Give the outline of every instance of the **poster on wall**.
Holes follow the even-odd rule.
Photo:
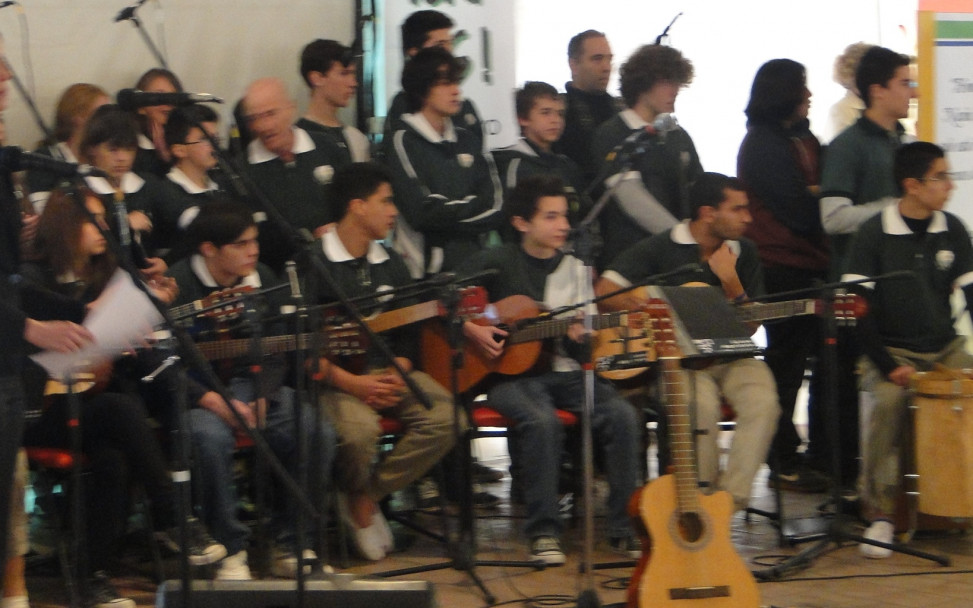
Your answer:
[[[953,7],[923,3],[920,6],[920,43],[919,48],[920,108],[919,137],[937,143],[946,150],[953,174],[955,189],[952,193],[948,210],[962,218],[967,225],[973,227],[973,75],[968,68],[973,62],[973,12],[937,12],[936,9]]]
[[[421,10],[438,10],[453,19],[454,54],[467,59],[469,66],[460,87],[464,96],[473,102],[482,121],[485,134],[485,145],[489,149],[510,145],[519,137],[514,110],[513,93],[517,85],[514,72],[514,44],[515,30],[514,0],[455,0],[448,2],[437,0],[385,0],[383,12],[385,43],[386,91],[389,99],[401,89],[400,81],[403,58],[400,30],[401,23],[413,12]],[[463,127],[463,120],[460,116],[456,123]]]

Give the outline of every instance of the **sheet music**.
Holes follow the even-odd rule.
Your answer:
[[[94,335],[95,341],[81,350],[69,353],[46,351],[30,356],[33,360],[44,368],[53,379],[65,379],[70,373],[91,367],[106,360],[113,359],[142,342],[163,319],[146,294],[136,287],[127,273],[118,268],[98,299],[98,303],[85,318],[83,325]]]

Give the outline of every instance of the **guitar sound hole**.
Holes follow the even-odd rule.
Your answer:
[[[702,538],[704,531],[704,525],[702,520],[697,513],[688,512],[680,514],[678,521],[679,534],[683,540],[689,543],[694,543],[698,541]]]

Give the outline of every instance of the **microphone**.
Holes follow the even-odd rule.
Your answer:
[[[667,133],[676,129],[679,125],[675,115],[671,113],[661,113],[656,117],[650,128],[664,140]]]
[[[122,110],[131,111],[143,107],[165,105],[177,106],[190,105],[198,103],[223,103],[223,99],[207,93],[190,93],[184,92],[162,93],[145,92],[135,89],[122,89],[116,95],[117,103]]]
[[[16,146],[0,147],[0,172],[15,172],[25,170],[42,170],[59,176],[76,177],[102,177],[107,178],[108,174],[101,170],[85,164],[72,163],[54,159],[44,155],[26,152]]]
[[[14,6],[19,4],[19,3],[13,0],[6,0],[1,2],[0,3],[0,9],[5,8],[9,6]]]
[[[115,23],[128,20],[133,18],[136,10],[142,6],[147,0],[139,0],[134,4],[129,6],[121,10],[114,19]]]

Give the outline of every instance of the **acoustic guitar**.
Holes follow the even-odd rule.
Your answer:
[[[712,608],[759,608],[760,595],[754,578],[734,549],[730,537],[730,521],[733,511],[733,498],[723,490],[706,496],[699,492],[688,399],[689,389],[687,373],[680,365],[681,358],[668,305],[662,300],[650,300],[646,307],[662,369],[662,387],[666,405],[673,466],[674,472],[655,479],[642,489],[638,498],[638,510],[651,541],[651,556],[638,576],[633,575],[630,585],[638,585],[630,597],[637,597],[637,608],[670,608],[692,606]]]
[[[657,358],[651,329],[647,324],[648,317],[635,316],[630,322],[596,334],[593,343],[593,359],[597,373],[604,378],[618,381],[630,379],[644,372]],[[760,322],[803,315],[821,315],[825,311],[820,299],[798,299],[768,303],[748,303],[737,306],[737,319],[742,323]],[[838,324],[850,324],[865,314],[868,306],[862,297],[852,294],[844,294],[836,297],[832,307]],[[642,300],[650,300],[646,288],[641,286],[633,293]],[[685,286],[705,286],[697,282]]]
[[[497,326],[508,331],[502,356],[491,360],[475,345],[467,343],[463,351],[464,363],[458,374],[459,392],[466,392],[492,374],[518,375],[530,370],[541,361],[544,340],[566,335],[570,325],[579,321],[575,318],[555,318],[542,316],[538,304],[530,297],[523,295],[513,295],[492,304],[499,322]],[[423,328],[421,340],[423,370],[444,386],[451,386],[451,352],[445,328],[437,324],[426,324]],[[624,311],[602,314],[594,317],[592,325],[595,330],[623,325],[634,321],[641,313]],[[473,320],[481,324],[493,324],[483,318]]]

